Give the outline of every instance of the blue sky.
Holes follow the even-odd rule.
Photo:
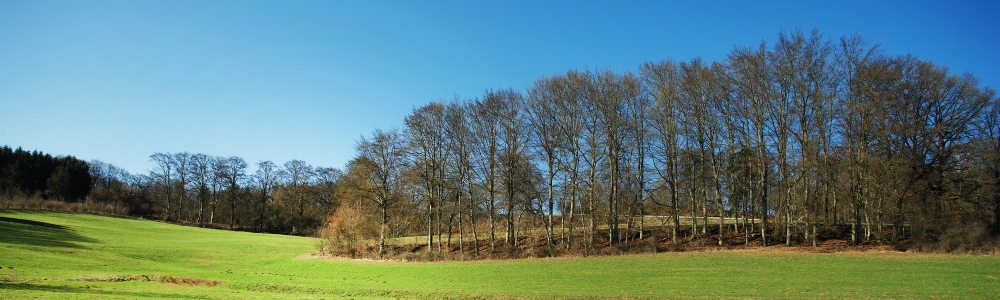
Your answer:
[[[398,127],[413,108],[434,100],[479,97],[485,89],[514,87],[521,90],[540,77],[578,69],[612,68],[619,71],[636,70],[640,63],[665,59],[686,60],[699,56],[707,60],[722,60],[736,46],[752,46],[763,40],[774,41],[778,31],[816,28],[831,39],[855,32],[880,45],[888,54],[909,54],[947,66],[955,73],[967,71],[979,77],[983,86],[1000,87],[1000,59],[996,55],[1000,41],[1000,1],[799,1],[777,2],[753,1],[564,1],[147,1],[0,1],[0,144],[116,164],[134,173],[145,173],[152,165],[147,157],[154,152],[187,152],[241,156],[249,162],[301,159],[316,166],[341,167],[352,157],[355,140],[377,128]]]

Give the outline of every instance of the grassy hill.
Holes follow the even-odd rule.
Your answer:
[[[402,263],[311,258],[317,240],[308,238],[202,229],[148,221],[80,214],[0,210],[0,299],[51,298],[67,299],[80,298],[278,299],[455,298],[781,298],[1000,298],[1000,258],[993,256],[945,255],[898,253],[801,253],[766,250],[661,254],[614,257],[535,259],[499,261]]]

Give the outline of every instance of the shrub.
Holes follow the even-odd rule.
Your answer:
[[[366,219],[366,214],[361,213],[358,209],[346,206],[343,206],[337,209],[335,213],[327,218],[327,225],[319,231],[319,237],[325,241],[320,246],[323,253],[354,258],[371,256],[371,248],[374,246],[371,240],[377,237],[377,229],[373,226],[371,221]]]

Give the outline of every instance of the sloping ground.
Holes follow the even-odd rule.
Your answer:
[[[82,298],[274,299],[455,298],[719,298],[1000,298],[1000,258],[993,256],[945,255],[898,253],[837,253],[827,254],[752,250],[579,258],[531,259],[496,261],[408,263],[315,259],[309,256],[318,241],[307,238],[202,229],[138,220],[63,213],[17,211],[0,211],[0,299],[51,298],[67,299]]]

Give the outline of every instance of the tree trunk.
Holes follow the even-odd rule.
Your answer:
[[[550,153],[548,161],[548,210],[547,234],[547,244],[550,248],[553,244],[553,221],[554,205],[553,192],[554,172],[553,170],[554,158]]]
[[[432,197],[434,196],[429,196],[427,202],[428,200],[427,210],[428,208],[427,215],[427,252],[429,253],[433,251],[433,242],[434,238],[433,233],[433,202]],[[433,188],[431,188],[431,195],[433,195]]]
[[[679,194],[677,188],[676,181],[673,182],[670,187],[671,193],[671,204],[673,221],[672,232],[672,242],[674,245],[678,245],[678,239],[680,223],[679,220],[679,200],[678,198]]]
[[[383,199],[381,207],[381,221],[379,233],[379,259],[383,258],[385,253],[385,240],[388,228],[387,217],[387,206]]]
[[[475,249],[475,256],[479,257],[480,254],[479,247],[478,230],[475,217],[476,213],[475,209],[476,205],[475,200],[472,193],[472,180],[469,180],[469,195],[470,211],[470,215],[471,229],[473,237],[473,246]]]

